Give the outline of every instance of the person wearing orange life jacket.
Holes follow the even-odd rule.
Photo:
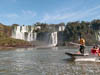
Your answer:
[[[81,37],[80,38],[80,49],[79,50],[81,54],[84,54],[85,44],[85,39]]]

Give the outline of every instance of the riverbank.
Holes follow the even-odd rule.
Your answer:
[[[14,50],[18,48],[35,48],[37,46],[33,45],[34,46],[31,45],[29,46],[14,46],[16,47],[12,46],[0,46],[0,51],[5,50]]]
[[[7,37],[8,38],[1,38],[0,41],[0,50],[5,50],[6,49],[7,50],[17,48],[23,48],[34,47],[36,46],[31,43],[30,42],[18,39],[15,39]]]
[[[13,47],[1,47],[0,45],[0,51],[9,50],[13,50],[17,48]]]

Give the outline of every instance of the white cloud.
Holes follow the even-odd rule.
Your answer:
[[[60,20],[66,19],[73,18],[73,16],[76,16],[78,12],[76,13],[70,13],[62,14],[64,13],[55,14],[51,15],[53,14],[45,14],[42,20],[40,21],[43,22],[48,22]]]
[[[18,18],[20,16],[16,14],[8,14],[6,15],[5,16],[5,17],[10,18]]]
[[[84,11],[80,9],[79,11],[72,12],[68,12],[65,10],[66,11],[62,10],[64,11],[59,11],[56,13],[51,14],[47,13],[45,14],[41,20],[41,22],[53,22],[63,20],[73,21],[83,19],[81,18],[85,18],[92,17],[98,15],[98,12],[100,12],[100,11],[98,11],[100,9],[100,5],[98,6],[96,6],[96,7],[85,10]],[[65,12],[66,12],[66,13],[65,14]]]
[[[9,13],[11,14],[0,14],[0,17],[3,18],[8,18],[9,19],[14,18],[18,18],[20,16],[18,14],[12,13],[13,14]]]
[[[0,21],[1,21],[7,24],[12,24],[17,23],[20,24],[18,23],[23,24],[29,24],[33,23],[34,18],[35,20],[36,13],[32,11],[28,10],[26,11],[24,10],[18,13],[10,13],[0,14]]]
[[[22,12],[24,16],[30,16],[32,17],[36,16],[36,13],[32,11],[28,10],[23,10]]]
[[[37,14],[31,11],[23,11],[19,13],[12,13],[4,14],[0,14],[0,17],[3,18],[9,18],[7,19],[15,18],[19,18],[24,19],[22,18],[26,19],[29,18],[27,19],[32,18],[34,18],[36,15]]]

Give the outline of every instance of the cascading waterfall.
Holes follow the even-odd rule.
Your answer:
[[[56,46],[57,44],[57,32],[53,32],[55,33],[52,33],[52,42],[53,46]]]
[[[57,32],[52,32],[49,40],[50,40],[49,43],[50,41],[50,46],[56,46],[58,42],[57,36]]]
[[[33,32],[34,28],[35,27],[29,26],[15,26],[12,32],[12,38],[20,39],[28,41],[35,41],[37,37],[35,36],[37,36],[36,32]]]
[[[38,34],[35,32],[34,31],[34,27],[32,26],[15,26],[12,32],[12,38],[20,39],[28,41],[37,41],[35,40],[42,39],[39,41],[41,41],[45,42],[49,44],[48,47],[56,46],[58,42],[58,37],[57,32],[45,32],[40,34],[42,35],[37,37]],[[38,38],[39,39],[37,39],[37,38]],[[47,45],[47,44],[46,43],[46,45]]]
[[[29,32],[28,34],[27,41],[35,41],[36,39],[37,34],[35,33]]]
[[[39,47],[53,47],[57,46],[58,42],[58,35],[57,34],[59,33],[55,32],[39,32],[41,33],[37,34],[38,38],[37,36],[37,40],[43,42],[43,44]]]

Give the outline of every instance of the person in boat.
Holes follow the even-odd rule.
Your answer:
[[[99,52],[99,48],[98,45],[97,45],[93,46],[93,48],[91,50],[91,54],[97,55],[100,51]]]
[[[100,56],[100,47],[98,51],[98,56]]]
[[[96,49],[97,55],[100,56],[100,49],[97,44]]]
[[[80,36],[80,49],[79,50],[81,54],[84,54],[85,44],[85,39]]]

